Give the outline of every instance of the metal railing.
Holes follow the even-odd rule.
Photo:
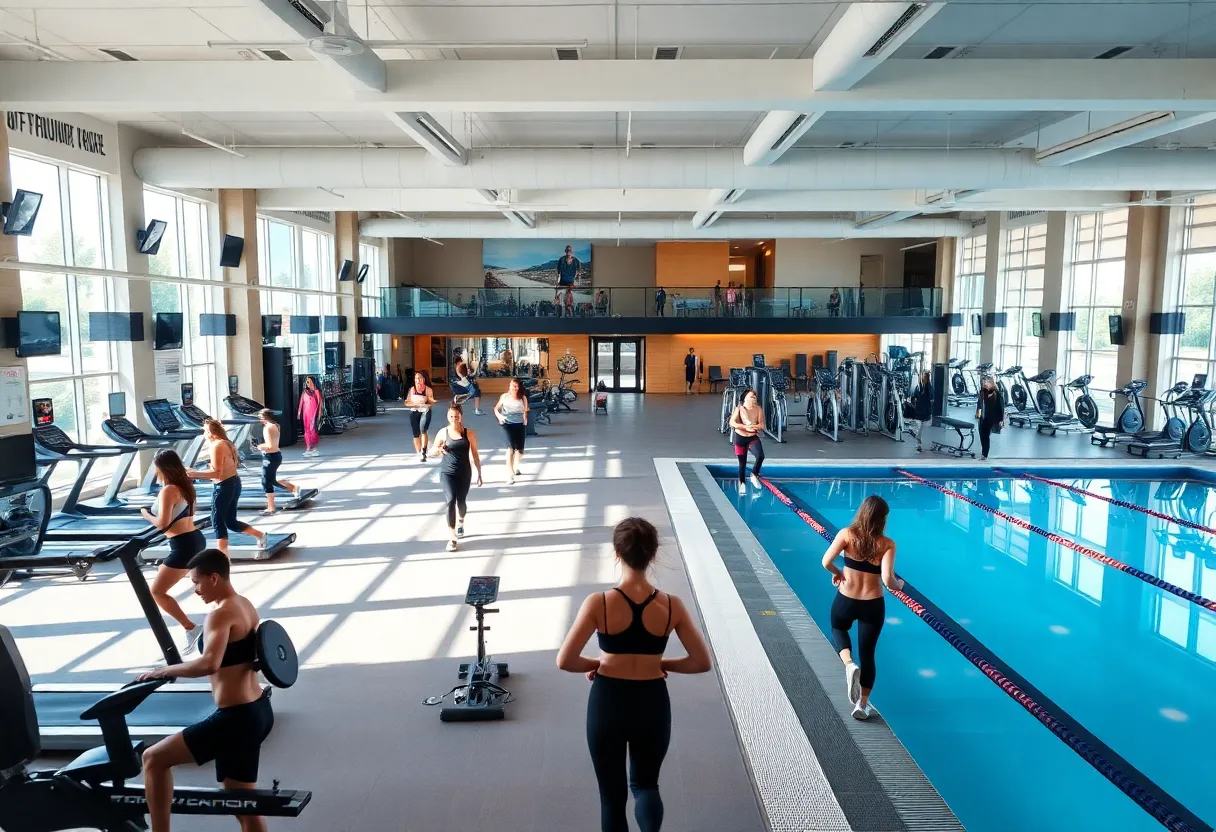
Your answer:
[[[675,287],[659,297],[654,287],[560,288],[395,287],[381,290],[380,317],[480,317],[503,318],[550,317],[693,317],[733,318],[906,317],[941,316],[941,289],[882,288],[846,289],[786,287],[749,289],[735,293],[733,303],[727,291],[716,287]]]

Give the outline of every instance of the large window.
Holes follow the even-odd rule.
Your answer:
[[[13,153],[9,159],[14,187],[43,194],[43,202],[32,237],[17,237],[18,255],[23,261],[65,265],[65,274],[21,273],[22,307],[28,310],[59,311],[62,330],[62,354],[54,356],[35,357],[28,359],[31,398],[49,397],[53,400],[57,425],[79,442],[106,443],[101,427],[108,404],[106,395],[117,389],[117,356],[112,342],[89,342],[89,314],[114,308],[111,280],[71,275],[71,266],[106,268],[110,266],[106,184],[103,177],[75,168]],[[76,475],[70,466],[61,466],[53,481],[60,483]],[[100,475],[113,467],[100,460],[93,470]]]
[[[1001,311],[1006,312],[1006,326],[996,332],[999,342],[994,361],[1002,369],[1020,365],[1028,378],[1039,372],[1039,340],[1032,332],[1032,314],[1041,312],[1042,304],[1047,227],[1046,223],[1007,229],[1005,260],[1003,264],[998,301]]]
[[[362,301],[362,315],[366,317],[377,317],[381,315],[381,298],[385,281],[382,269],[382,259],[379,247],[361,244],[359,248],[360,263],[368,267],[367,277],[361,287]],[[370,339],[372,347],[371,353],[378,371],[384,367],[387,353],[385,343],[387,336],[381,335],[364,336],[365,341]]]
[[[1073,217],[1071,262],[1067,271],[1063,297],[1066,309],[1075,314],[1075,329],[1070,333],[1062,333],[1065,358],[1063,382],[1084,374],[1094,375],[1094,386],[1100,390],[1113,390],[1117,385],[1118,350],[1109,340],[1109,316],[1120,314],[1123,294],[1128,213],[1126,208],[1095,214],[1080,214]],[[1105,395],[1095,395],[1099,410],[1107,423],[1113,420],[1114,400]]]
[[[953,312],[961,316],[961,323],[950,330],[950,357],[970,359],[972,366],[980,362],[980,337],[972,334],[971,315],[983,313],[983,290],[985,281],[987,233],[980,234],[959,240],[955,279]]]
[[[1216,347],[1213,343],[1213,315],[1216,308],[1216,196],[1197,197],[1184,211],[1177,255],[1178,267],[1173,284],[1165,299],[1163,312],[1179,311],[1185,315],[1183,334],[1164,339],[1163,347],[1167,357],[1164,369],[1166,374],[1159,385],[1163,389],[1178,380],[1189,380],[1194,374],[1205,373],[1212,377],[1216,354]]]
[[[304,288],[335,292],[336,288],[333,236],[313,229],[259,216],[259,263],[263,283],[275,287]],[[321,375],[324,369],[323,338],[321,334],[291,333],[290,316],[331,316],[337,314],[336,294],[326,296],[272,291],[262,294],[262,313],[282,315],[283,331],[275,344],[291,347],[295,372]]]
[[[182,313],[184,323],[182,353],[182,381],[194,385],[195,404],[209,414],[217,417],[221,415],[220,402],[227,388],[221,383],[222,341],[213,337],[201,337],[199,333],[199,315],[216,311],[223,306],[214,287],[153,282],[151,286],[151,312],[156,313]],[[210,279],[209,227],[207,206],[200,202],[157,191],[145,189],[144,197],[146,219],[166,220],[168,226],[157,254],[149,259],[149,269],[152,274],[185,278]]]

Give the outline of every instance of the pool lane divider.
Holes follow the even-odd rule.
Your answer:
[[[905,580],[903,591],[889,591],[991,681],[1087,763],[1162,825],[1173,832],[1212,832],[1212,828],[1093,734],[1067,712],[1008,665],[963,626],[959,624]],[[838,531],[830,522],[802,500],[786,492],[767,478],[761,477],[761,482],[778,500],[789,508],[830,544]]]
[[[937,490],[945,495],[964,501],[1009,523],[1034,533],[1075,552],[1147,583],[1208,610],[1216,612],[1216,602],[1166,581],[1096,550],[1035,525],[933,481],[898,468],[894,472],[920,484]]]
[[[1216,535],[1216,529],[1197,523],[1165,514],[1161,512],[1126,501],[1118,500],[1065,483],[1031,474],[997,469],[1008,475],[1043,483],[1081,495],[1093,498],[1115,506],[1140,512],[1161,519],[1179,526],[1205,532]]]

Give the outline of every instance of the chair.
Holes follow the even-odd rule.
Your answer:
[[[710,365],[708,368],[709,373],[707,379],[711,389],[711,393],[717,393],[716,385],[725,384],[728,380],[722,376],[722,367],[718,365]]]

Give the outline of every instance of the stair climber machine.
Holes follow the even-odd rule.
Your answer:
[[[505,719],[505,705],[513,701],[513,695],[498,683],[510,676],[508,663],[495,661],[487,653],[484,633],[492,629],[484,624],[485,615],[500,612],[487,607],[498,599],[499,576],[475,576],[470,579],[464,604],[474,607],[476,624],[468,629],[477,632],[477,655],[475,661],[459,664],[458,677],[461,683],[442,695],[429,697],[422,702],[428,706],[443,705],[448,697],[452,697],[452,704],[441,708],[440,719],[444,722],[489,721]]]
[[[1004,409],[1009,410],[1012,404],[1019,411],[1025,409],[1026,399],[1025,388],[1020,385],[1018,379],[1022,371],[1020,366],[1013,366],[995,374],[994,379]],[[1021,406],[1017,406],[1012,397],[1012,390],[1020,391]],[[1005,383],[1008,378],[1010,383]]]
[[[948,366],[950,373],[950,393],[948,397],[948,405],[959,407],[974,407],[978,399],[978,390],[971,378],[971,373],[967,368],[970,363],[969,359],[950,359]]]
[[[1176,439],[1169,433],[1169,421],[1157,437],[1129,442],[1127,448],[1129,454],[1146,458],[1179,458],[1184,455],[1195,456],[1206,454],[1211,447],[1212,435],[1212,419],[1211,408],[1216,399],[1216,392],[1205,390],[1206,375],[1200,374],[1195,376],[1191,386],[1172,399],[1170,406],[1173,416],[1187,424],[1180,437]]]
[[[1060,387],[1062,401],[1064,405],[1064,411],[1055,415],[1052,421],[1036,425],[1036,431],[1054,436],[1059,430],[1078,432],[1091,432],[1096,425],[1099,417],[1097,405],[1087,389],[1093,377],[1089,375],[1082,375]]]
[[[256,539],[248,535],[232,532],[229,537],[229,557],[233,560],[261,560],[272,559],[281,554],[295,542],[295,533],[268,533],[265,550],[260,548]],[[181,422],[172,404],[165,398],[146,400],[143,404],[145,415],[150,423],[161,435],[176,436],[184,433],[198,433],[195,429],[188,428]],[[265,508],[265,499],[259,479],[242,478],[242,494],[237,508],[248,510]],[[152,559],[158,560],[167,554],[167,543],[148,550],[147,555]],[[210,504],[209,489],[205,487],[209,481],[201,480],[196,482],[200,498]],[[182,460],[186,465],[195,467],[196,460]],[[209,544],[215,539],[212,535],[208,535]]]
[[[1070,414],[1058,413],[1054,385],[1056,374],[1055,370],[1046,370],[1029,379],[1022,373],[1020,378],[1026,389],[1031,390],[1031,384],[1037,385],[1032,395],[1027,397],[1030,409],[1006,416],[1006,420],[1010,425],[1023,428],[1032,426],[1037,430],[1042,426],[1058,429],[1068,424],[1079,424]]]
[[[897,441],[902,441],[904,428],[903,415],[903,401],[894,376],[884,365],[876,362],[867,362],[864,366],[867,377],[867,385],[872,392],[868,400],[868,427]]]
[[[839,383],[836,374],[824,368],[816,368],[808,398],[805,427],[808,433],[816,432],[835,442],[841,441],[840,437],[841,417],[838,394]]]
[[[868,381],[864,363],[850,357],[842,361],[839,368],[838,377],[840,388],[841,422],[845,428],[861,435],[868,435],[868,416],[870,408],[870,401],[873,391]]]
[[[182,404],[176,407],[177,414],[187,427],[202,430],[203,422],[211,417],[204,411],[193,403],[193,384],[181,384]],[[319,489],[301,489],[298,497],[289,490],[276,486],[276,507],[283,510],[296,510],[306,505],[318,496]],[[261,486],[260,475],[255,482],[253,477],[243,478],[242,498],[237,507],[246,508],[264,508],[265,500]],[[232,419],[220,420],[223,425],[237,428],[231,434],[234,444],[239,448],[248,443],[252,427],[260,424],[260,420],[242,415]],[[259,451],[257,457],[260,461],[261,455]]]
[[[779,443],[784,442],[784,433],[787,426],[788,408],[785,397],[785,390],[788,386],[788,379],[780,367],[753,366],[747,369],[749,386],[756,392],[758,401],[764,412],[764,432]]]
[[[1121,395],[1125,400],[1125,405],[1113,425],[1095,425],[1091,434],[1091,444],[1107,447],[1122,441],[1133,441],[1138,433],[1143,430],[1145,423],[1145,414],[1140,396],[1147,387],[1147,380],[1131,380],[1125,386],[1110,392],[1111,399]]]

